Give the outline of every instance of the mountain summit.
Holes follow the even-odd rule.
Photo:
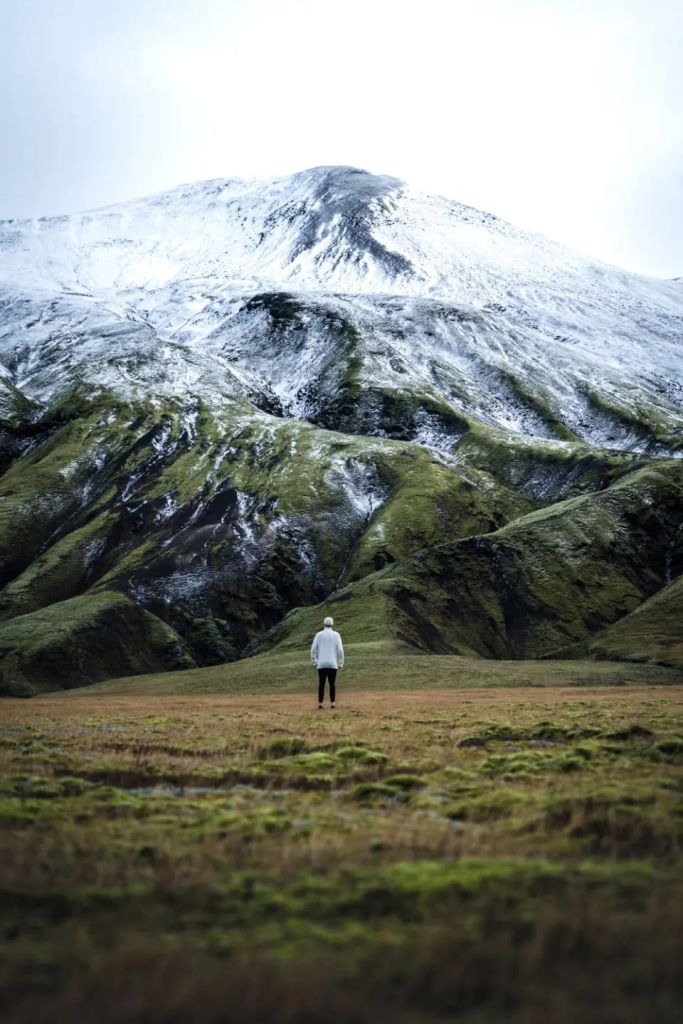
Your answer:
[[[620,622],[620,647],[629,653],[628,614],[644,608],[640,623],[671,612],[681,560],[681,452],[683,448],[683,295],[679,281],[657,281],[611,268],[457,202],[421,194],[399,180],[347,167],[321,167],[267,181],[215,180],[77,215],[0,222],[0,683],[14,692],[83,682],[113,674],[218,661],[241,655],[261,641],[291,643],[306,615],[290,610],[323,600],[361,609],[358,637],[478,656],[535,657],[581,644],[610,644],[602,633]]]
[[[329,403],[354,380],[385,396],[419,392],[422,410],[444,405],[455,414],[526,434],[577,438],[622,449],[676,448],[680,441],[682,298],[677,283],[642,278],[590,261],[558,245],[458,203],[417,193],[399,180],[345,167],[323,167],[268,181],[216,180],[79,215],[0,224],[0,356],[12,383],[30,399],[46,401],[81,381],[129,394],[221,398],[243,396],[265,410],[331,425],[338,415]],[[386,416],[377,416],[373,433],[392,433]],[[339,425],[354,426],[348,414]]]

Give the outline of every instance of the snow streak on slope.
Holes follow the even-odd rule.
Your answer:
[[[357,429],[367,433],[392,433],[384,404],[387,395],[413,394],[420,406],[411,419],[411,437],[446,444],[450,436],[432,416],[436,405],[510,431],[552,437],[558,424],[585,441],[627,449],[661,450],[683,430],[683,294],[679,283],[647,279],[593,262],[547,240],[453,201],[421,195],[396,179],[333,166],[264,182],[227,179],[184,186],[168,193],[74,216],[3,222],[0,231],[0,369],[28,398],[46,401],[80,381],[121,392],[188,398],[199,394],[214,405],[239,395],[269,412],[333,424],[340,390],[382,392]]]

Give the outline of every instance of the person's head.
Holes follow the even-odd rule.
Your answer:
[[[330,628],[333,626],[334,622],[333,618],[329,616],[325,617],[325,618],[323,623],[324,627],[328,627]]]

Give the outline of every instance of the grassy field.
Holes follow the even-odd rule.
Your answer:
[[[511,661],[432,655],[410,652],[385,642],[380,641],[346,645],[347,665],[340,674],[340,687],[361,691],[486,687],[602,686],[668,684],[683,683],[683,671],[658,665],[627,662],[580,660]],[[294,649],[282,648],[253,657],[213,667],[114,679],[88,688],[90,693],[132,695],[241,694],[313,692],[315,676],[306,658],[308,640]]]
[[[342,691],[338,709],[318,711],[309,694],[135,696],[116,683],[70,694],[1,702],[0,905],[0,1009],[6,1022],[224,1022],[287,1024],[328,1020],[409,1024],[602,1021],[678,1021],[683,1003],[680,951],[683,940],[683,690],[669,686],[545,686],[557,668],[553,665],[514,687],[481,686],[487,678],[473,675],[458,689],[428,689],[417,672],[414,689]]]

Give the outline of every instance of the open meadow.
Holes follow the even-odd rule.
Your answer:
[[[397,658],[393,673],[399,687],[355,690],[342,672],[338,709],[317,710],[312,689],[296,692],[244,692],[259,659],[224,668],[227,693],[205,694],[191,673],[108,684],[70,693],[0,704],[2,783],[0,830],[3,1019],[10,1024],[73,1021],[107,1024],[182,1021],[286,1024],[327,1021],[433,1024],[445,1022],[678,1022],[683,1004],[680,952],[683,942],[683,691],[646,666],[545,667],[518,663],[515,685],[503,687],[490,663],[478,663],[458,688],[426,687],[423,673],[442,664],[445,679],[456,659]]]

